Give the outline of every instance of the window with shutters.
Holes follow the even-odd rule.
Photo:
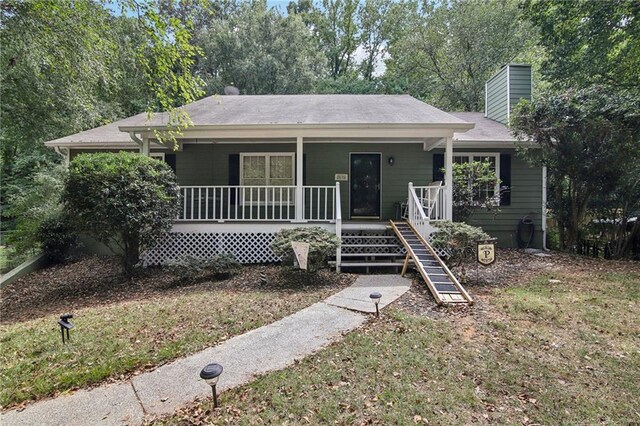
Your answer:
[[[258,186],[281,187],[286,187],[295,185],[294,179],[295,173],[295,168],[294,153],[240,153],[240,185],[254,187]],[[295,193],[293,189],[281,188],[271,188],[267,189],[255,188],[245,190],[242,199],[244,204],[256,204],[277,203],[282,202],[289,204],[293,202]]]
[[[474,162],[489,162],[491,170],[495,172],[496,176],[500,176],[500,153],[454,153],[453,158],[453,163],[462,164]],[[500,192],[500,187],[498,183],[494,186],[487,186],[478,190],[480,191],[477,195],[479,199],[483,199],[492,197]]]

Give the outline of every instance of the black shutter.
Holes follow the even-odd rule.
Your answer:
[[[503,206],[507,206],[511,204],[511,155],[507,154],[500,154],[500,175],[499,177],[501,181],[500,188],[501,186],[500,203]]]
[[[303,185],[306,185],[307,183],[307,154],[303,154]]]
[[[433,156],[433,172],[432,177],[433,177],[432,181],[444,181],[444,173],[442,169],[444,168],[444,154],[435,153]]]
[[[228,161],[228,185],[232,186],[236,186],[240,184],[240,154],[229,154]],[[236,198],[236,190],[232,189],[230,192],[231,203],[235,204]]]
[[[165,154],[164,160],[165,158],[165,163],[172,169],[175,174],[176,172],[176,154]]]

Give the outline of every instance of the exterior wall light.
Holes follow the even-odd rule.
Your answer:
[[[373,292],[369,296],[375,305],[376,311],[376,317],[379,317],[379,303],[381,299],[382,295],[381,293],[377,292]]]
[[[217,395],[216,391],[216,387],[219,377],[223,373],[223,368],[220,364],[212,363],[205,366],[200,373],[200,377],[205,380],[206,383],[211,386],[212,390],[213,398],[213,407],[214,409],[218,407]]]
[[[391,157],[388,157],[388,164],[391,166],[393,166],[395,162],[395,160],[393,156],[389,156]]]

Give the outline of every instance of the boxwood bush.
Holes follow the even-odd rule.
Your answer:
[[[308,267],[308,272],[314,272],[322,268],[327,265],[327,258],[335,254],[336,250],[340,245],[340,238],[334,234],[320,227],[300,227],[302,228],[284,229],[277,233],[271,244],[271,248],[275,254],[281,258],[284,264],[293,265],[295,257],[291,242],[309,242]]]

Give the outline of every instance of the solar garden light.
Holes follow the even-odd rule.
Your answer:
[[[75,326],[71,323],[69,321],[70,318],[73,318],[73,314],[65,314],[60,316],[58,323],[60,326],[63,344],[65,344],[65,329],[66,331],[66,340],[69,341],[70,339],[70,332],[69,330]]]
[[[210,385],[212,389],[214,409],[218,407],[217,395],[216,390],[216,385],[218,381],[219,377],[223,373],[223,368],[220,364],[212,363],[205,366],[200,373],[200,377],[205,380],[206,383]]]
[[[379,317],[379,303],[382,296],[382,294],[378,292],[373,292],[369,296],[374,303],[375,304],[376,312],[376,317]]]

